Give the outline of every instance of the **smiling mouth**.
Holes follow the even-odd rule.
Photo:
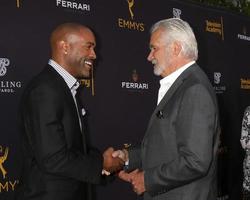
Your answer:
[[[85,60],[84,63],[89,66],[92,67],[93,65],[93,63],[91,61]]]

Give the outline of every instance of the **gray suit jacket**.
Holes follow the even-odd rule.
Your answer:
[[[170,200],[216,200],[217,191],[216,190],[217,185],[216,180],[216,168],[219,131],[219,119],[217,101],[212,87],[207,77],[196,63],[184,71],[177,79],[165,95],[154,111],[149,122],[148,127],[140,148],[133,148],[129,149],[130,168],[142,168],[145,172],[145,183],[146,191],[143,196],[145,200],[159,199]]]

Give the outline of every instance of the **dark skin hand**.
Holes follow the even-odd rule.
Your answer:
[[[104,157],[103,164],[103,169],[111,173],[119,171],[123,168],[124,164],[124,161],[121,159],[117,157],[116,158],[112,157],[112,152],[113,154],[114,150],[112,147],[109,147],[103,154],[103,159]]]

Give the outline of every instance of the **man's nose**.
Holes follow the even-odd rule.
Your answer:
[[[152,61],[154,57],[153,58],[153,54],[151,50],[147,58],[148,61]]]
[[[97,59],[95,58],[97,57],[94,49],[92,49],[90,55],[93,59]]]

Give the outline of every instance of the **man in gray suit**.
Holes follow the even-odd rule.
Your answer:
[[[217,152],[220,130],[218,108],[216,97],[213,89],[206,75],[195,62],[198,56],[197,44],[195,36],[189,24],[181,19],[173,18],[157,22],[151,29],[150,48],[150,52],[148,59],[154,66],[154,74],[163,77],[160,81],[160,87],[158,95],[158,103],[152,115],[142,142],[139,147],[131,147],[126,149],[115,151],[112,157],[119,157],[126,161],[126,170],[119,173],[120,178],[131,183],[135,192],[139,195],[143,194],[145,200],[159,199],[170,200],[216,200],[217,192],[216,174]]]

